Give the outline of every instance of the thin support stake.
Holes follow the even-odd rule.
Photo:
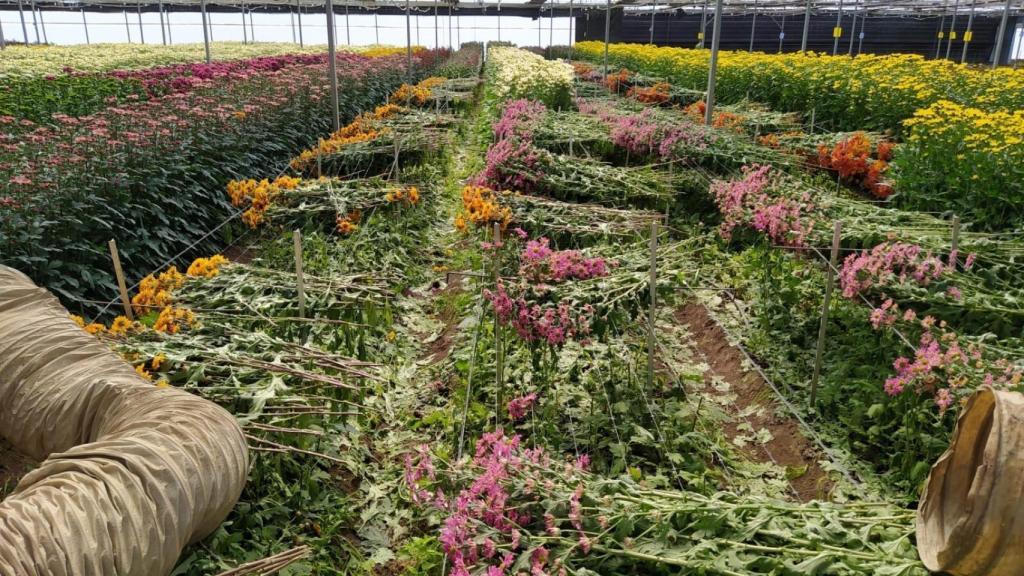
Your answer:
[[[112,259],[117,283],[125,315],[129,320],[134,321],[134,316],[120,259],[115,239],[111,239],[108,244]]]
[[[838,261],[838,257],[841,239],[841,221],[837,220],[834,224],[834,228],[829,265],[827,271],[826,284],[815,357],[814,370],[811,383],[810,394],[810,402],[812,410],[816,402],[817,390],[822,364],[822,359],[834,280],[834,274]]]
[[[305,302],[304,281],[303,268],[302,245],[302,231],[296,228],[293,232],[294,254],[295,265],[296,285],[298,297],[299,318],[305,318]]]
[[[650,227],[650,237],[649,241],[650,255],[649,284],[649,302],[647,324],[647,381],[648,389],[652,389],[654,380],[656,339],[655,332],[657,267],[657,245],[658,225],[657,220],[652,220]]]
[[[952,264],[955,271],[957,265],[957,255],[959,244],[961,225],[961,221],[959,215],[954,215],[952,219],[951,255]]]
[[[297,13],[298,31],[298,35],[299,39],[300,47],[304,47],[303,25],[302,22],[302,8],[299,0],[296,0]]]
[[[504,400],[504,352],[500,322],[497,314],[495,314],[494,323],[494,332],[496,363],[496,411],[495,416],[496,428],[500,428],[502,420],[502,411]],[[500,272],[501,260],[500,256],[501,234],[501,226],[496,221],[493,225],[493,242],[494,256],[492,266],[492,281],[496,289],[500,279]]]
[[[723,4],[723,0],[716,0],[715,19],[713,27],[713,35],[711,53],[711,59],[709,71],[705,116],[705,124],[709,126],[713,125],[713,110],[715,102],[715,91],[721,32],[722,12]]]

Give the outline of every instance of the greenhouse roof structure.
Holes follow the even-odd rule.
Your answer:
[[[1024,6],[1012,0],[898,0],[889,2],[878,0],[815,0],[811,1],[791,0],[723,0],[723,14],[732,15],[755,13],[798,13],[810,9],[813,13],[844,12],[858,12],[862,14],[911,17],[973,12],[977,15],[996,15],[1008,10],[1012,13],[1024,13]],[[689,12],[710,11],[714,9],[714,1],[704,0],[544,0],[411,0],[407,3],[401,0],[337,0],[333,5],[355,7],[365,10],[388,9],[419,9],[440,7],[466,10],[485,11],[561,10],[572,8],[582,10],[606,9],[609,5],[639,12],[671,10]],[[150,6],[199,7],[203,0],[50,0],[33,2],[37,6],[45,6],[49,8],[119,10],[125,7]],[[206,6],[294,7],[323,8],[326,0],[206,0]],[[20,0],[0,0],[0,6],[16,6]]]

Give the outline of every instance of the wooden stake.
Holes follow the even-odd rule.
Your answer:
[[[128,319],[134,321],[134,315],[132,309],[131,302],[129,297],[123,272],[115,239],[109,240],[109,248],[113,262],[115,274],[123,306],[125,315]]]
[[[295,268],[298,296],[299,318],[305,318],[305,304],[304,281],[302,261],[302,235],[300,230],[296,229],[293,232]]]
[[[657,242],[658,224],[657,220],[652,220],[650,227],[650,259],[649,282],[649,297],[647,347],[647,380],[648,388],[652,390],[654,379],[655,341],[656,284],[657,276]]]
[[[957,252],[958,251],[961,222],[959,215],[954,215],[952,221],[952,235],[951,244],[952,266],[955,271],[959,263],[958,262]]]
[[[501,327],[497,314],[495,314],[494,325],[495,350],[496,354],[496,427],[500,427],[502,419],[502,412],[504,397],[503,377],[504,355]],[[494,255],[492,267],[493,282],[496,288],[500,280],[500,257],[499,246],[501,242],[501,226],[496,221],[493,225],[493,233],[492,238],[494,246]]]
[[[400,146],[399,141],[397,133],[394,138],[394,152],[393,173],[396,181],[398,181],[399,168]]]
[[[822,364],[823,351],[834,280],[834,272],[838,264],[838,257],[841,239],[841,221],[837,220],[834,224],[834,228],[829,265],[827,272],[825,291],[815,357],[815,361],[810,393],[810,402],[813,409],[816,400],[817,390]]]

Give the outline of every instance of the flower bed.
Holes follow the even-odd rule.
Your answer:
[[[329,127],[324,64],[299,63],[272,70],[253,71],[240,78],[226,76],[189,92],[176,92],[130,106],[114,106],[82,118],[60,117],[58,126],[37,128],[17,136],[7,135],[0,151],[0,164],[11,176],[0,183],[0,260],[28,273],[66,299],[110,300],[116,293],[105,241],[116,237],[129,282],[196,242],[194,249],[210,251],[230,236],[226,229],[208,234],[233,212],[222,192],[228,180],[239,175],[272,175],[285,164],[292,150],[305,146]],[[406,70],[400,56],[377,58],[344,54],[338,57],[343,118],[382,100],[400,83]]]
[[[835,130],[899,130],[901,122],[922,108],[944,99],[989,110],[1012,110],[1024,107],[1024,71],[1006,68],[993,71],[955,64],[944,60],[927,60],[917,55],[860,55],[853,58],[812,53],[770,54],[741,51],[721,51],[716,92],[721,103],[735,102],[748,98],[767,103],[780,110],[815,112],[817,122],[828,124]],[[706,88],[710,51],[634,44],[611,44],[609,48],[609,60],[612,65],[664,78],[676,85],[698,89]],[[604,43],[591,41],[577,43],[576,52],[581,58],[599,61],[603,58]]]

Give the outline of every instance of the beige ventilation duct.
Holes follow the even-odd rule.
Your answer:
[[[933,467],[919,506],[916,531],[920,555],[927,568],[959,576],[1021,576],[1024,572],[1024,396],[1015,392],[997,391],[987,386],[980,389],[972,396],[960,417],[950,446]]]
[[[44,462],[22,479],[12,494],[0,504],[0,574],[24,576],[155,576],[170,573],[184,547],[210,534],[223,520],[239,498],[247,474],[248,454],[244,436],[232,416],[215,404],[174,388],[158,388],[140,378],[131,366],[71,321],[57,299],[15,270],[0,265],[0,434],[19,450]]]

